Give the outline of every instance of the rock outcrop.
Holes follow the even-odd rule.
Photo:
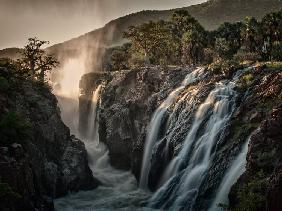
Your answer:
[[[108,147],[111,164],[115,167],[121,169],[130,169],[139,180],[144,145],[149,123],[153,113],[173,89],[179,86],[191,69],[175,68],[162,69],[158,67],[139,69],[110,73],[91,73],[84,76],[80,82],[81,94],[80,102],[81,124],[85,124],[85,120],[90,108],[92,94],[99,84],[103,84],[99,108],[99,137]],[[195,207],[198,210],[206,210],[214,197],[224,175],[250,135],[270,114],[273,108],[280,104],[282,99],[282,75],[281,70],[268,68],[265,64],[248,68],[244,66],[241,75],[236,82],[235,88],[236,92],[235,101],[235,107],[230,120],[224,129],[223,134],[213,151],[213,161],[200,187]],[[159,134],[158,141],[154,148],[149,175],[149,187],[154,191],[157,187],[163,172],[170,160],[177,155],[183,144],[184,139],[192,124],[194,115],[200,105],[206,98],[217,82],[230,79],[239,68],[230,70],[230,74],[207,72],[204,78],[191,84],[181,91],[176,102],[171,105],[164,116]],[[272,189],[267,192],[269,198],[274,199],[271,203],[277,206],[278,200],[270,195],[280,191],[280,170],[276,170],[269,178],[273,182]],[[270,153],[266,155],[274,164],[276,155]],[[236,200],[236,192],[232,191],[234,200],[239,204]],[[266,149],[262,144],[261,147],[262,152]]]
[[[280,82],[282,79],[282,74],[280,70],[278,71],[270,69],[264,66],[258,66],[246,71],[240,78],[236,86],[237,95],[236,100],[236,108],[230,122],[227,126],[223,139],[217,147],[217,151],[214,158],[213,164],[207,174],[208,175],[202,185],[197,201],[198,206],[197,207],[198,210],[204,210],[210,204],[211,200],[215,194],[226,169],[230,167],[231,162],[238,154],[242,146],[248,139],[252,132],[254,132],[260,125],[270,114],[273,108],[280,104],[282,100],[282,87]],[[268,159],[273,160],[276,158],[271,156]],[[261,150],[266,150],[262,145]]]
[[[91,189],[97,186],[98,182],[93,178],[92,173],[88,166],[87,155],[84,144],[73,136],[70,135],[70,131],[61,120],[56,98],[45,85],[23,78],[14,71],[13,67],[2,67],[0,70],[0,78],[1,82],[0,93],[0,115],[1,119],[0,124],[1,135],[0,148],[0,186],[6,188],[1,188],[0,193],[0,209],[9,210],[53,210],[53,198],[59,197],[66,194],[70,191],[74,191]],[[11,192],[11,198],[7,196],[6,192]],[[10,202],[15,199],[15,203]]]
[[[83,134],[85,125],[85,114],[89,112],[92,93],[102,81],[105,85],[101,93],[99,113],[99,132],[100,140],[108,145],[111,164],[115,167],[121,169],[132,170],[137,179],[139,178],[146,132],[153,112],[175,87],[179,86],[186,75],[191,70],[183,68],[171,68],[165,69],[154,67],[156,68],[144,68],[127,71],[116,72],[112,73],[91,73],[84,76],[80,82],[81,97],[80,98],[80,113],[81,115],[80,122],[83,127],[80,127]]]
[[[251,136],[251,140],[247,157],[247,162],[246,171],[234,186],[229,196],[231,201],[231,206],[240,208],[247,204],[255,210],[280,211],[282,204],[282,153],[281,155],[282,147],[282,105],[281,105],[274,109],[273,110],[267,119],[261,123],[260,128]]]

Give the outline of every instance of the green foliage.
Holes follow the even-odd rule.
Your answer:
[[[282,70],[282,62],[267,62],[266,64],[267,68],[275,70]]]
[[[31,128],[30,124],[16,113],[14,112],[9,112],[1,118],[0,125],[1,142],[0,143],[3,146],[7,146],[11,144],[16,142],[18,143],[22,143],[27,139],[30,137],[31,132]]]
[[[108,55],[108,57],[105,57],[103,66],[104,70],[109,71],[116,71],[129,68],[129,61],[131,54],[131,50],[130,52],[131,44],[129,43],[124,44],[124,45],[107,49],[106,55]]]
[[[229,77],[233,75],[233,73],[237,71],[237,70],[242,68],[242,67],[237,61],[233,60],[217,60],[217,61],[213,63],[208,66],[208,70],[212,72],[214,74],[223,74],[225,76]]]
[[[138,26],[132,26],[124,33],[124,37],[130,40],[132,44],[132,50],[133,54],[137,52],[144,55],[144,64],[180,64],[183,58],[184,63],[191,64],[195,63],[195,60],[200,60],[198,50],[202,54],[205,41],[205,32],[202,26],[186,11],[179,10],[174,13],[170,21],[162,21],[145,23]]]
[[[215,45],[215,52],[217,53],[218,57],[219,58],[223,58],[227,59],[231,57],[232,56],[230,52],[231,50],[231,48],[228,41],[227,42],[226,38],[216,38]]]
[[[255,52],[259,51],[263,43],[262,30],[261,25],[255,18],[251,17],[246,17],[245,22],[242,28],[241,32],[242,42],[243,40],[242,46],[249,52]]]
[[[263,172],[264,171],[260,171],[247,183],[241,187],[238,191],[238,195],[239,203],[237,207],[231,210],[234,211],[243,211],[241,210],[248,211],[252,211],[257,210],[262,207],[265,203],[266,199],[265,195],[265,191],[267,183],[267,181]]]
[[[243,75],[240,79],[240,83],[241,83],[246,86],[248,86],[252,85],[253,81],[254,78],[252,73],[247,74]]]
[[[130,67],[133,68],[137,68],[143,66],[145,62],[145,57],[143,53],[139,52],[135,52],[133,51],[130,58],[128,62]]]
[[[270,53],[271,60],[278,61],[282,61],[282,41],[275,41],[272,46]]]
[[[260,61],[261,59],[261,57],[258,52],[251,52],[244,49],[240,49],[237,53],[237,54],[234,55],[234,59],[241,62],[250,61]]]
[[[212,43],[210,44],[214,46],[214,47],[218,57],[226,59],[231,59],[233,55],[237,52],[241,45],[241,32],[243,24],[244,23],[238,22],[233,24],[231,23],[225,22],[227,23],[222,24],[218,29],[212,32],[211,33],[211,37]]]
[[[211,69],[216,73],[222,73],[227,75],[234,69],[230,61],[235,60],[240,62],[249,61],[271,60],[280,61],[282,58],[282,23],[282,10],[278,12],[269,14],[259,21],[252,17],[246,17],[245,22],[229,23],[224,23],[216,30],[209,32],[204,30],[197,20],[190,15],[186,10],[177,10],[172,15],[171,19],[167,21],[149,22],[136,26],[132,26],[124,33],[124,37],[130,40],[132,44],[130,51],[123,51],[117,50],[113,52],[111,60],[117,70],[124,66],[132,64],[149,65],[147,64],[161,65],[177,65],[182,64],[187,65],[191,65],[207,63],[218,60],[226,60],[226,66],[223,62],[213,64]],[[222,71],[217,67],[224,67]],[[126,54],[130,52],[131,55]],[[129,62],[130,60],[135,62]]]
[[[18,60],[18,63],[21,68],[21,70],[32,77],[32,78],[40,80],[42,82],[44,82],[44,78],[47,72],[51,70],[59,65],[59,63],[53,56],[48,54],[43,50],[41,49],[43,45],[48,44],[50,43],[48,41],[44,41],[38,40],[35,36],[34,38],[30,38],[28,39],[28,43],[24,48],[22,52],[22,58]]]
[[[16,203],[21,197],[21,195],[13,191],[9,184],[0,182],[0,204],[6,206]]]
[[[197,64],[203,61],[204,51],[203,43],[200,32],[199,32],[195,30],[190,30],[183,34],[182,41],[182,63],[185,64]]]
[[[145,23],[140,25],[141,26],[133,26],[129,27],[128,31],[124,33],[124,37],[130,40],[131,40],[133,49],[136,51],[144,53],[145,58],[146,62],[150,60],[150,56],[151,58],[153,53],[154,55],[154,51],[162,46],[167,34],[167,28],[163,26],[164,22],[154,22],[150,21],[149,23]]]
[[[248,89],[252,85],[254,81],[254,77],[252,73],[248,73],[243,75],[239,78],[239,80],[237,84],[239,89],[239,90],[244,91]]]

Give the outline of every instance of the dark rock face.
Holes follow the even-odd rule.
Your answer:
[[[143,150],[147,129],[152,115],[154,111],[167,96],[173,88],[177,87],[185,77],[189,70],[177,68],[173,69],[149,68],[129,71],[116,72],[107,75],[103,74],[97,77],[96,73],[85,75],[80,82],[81,93],[80,104],[81,123],[85,128],[85,113],[89,108],[93,90],[100,84],[102,78],[104,78],[103,82],[105,86],[102,91],[99,112],[99,132],[100,140],[108,145],[111,164],[115,167],[121,169],[132,170],[136,177],[139,178],[142,160]]]
[[[261,122],[265,120],[270,114],[272,110],[275,106],[279,105],[282,99],[282,87],[280,82],[282,79],[282,75],[281,71],[276,72],[276,71],[269,70],[265,67],[261,67],[257,68],[254,68],[243,74],[241,78],[244,78],[244,75],[252,75],[253,79],[249,85],[242,85],[242,79],[238,82],[236,87],[237,93],[236,108],[229,124],[225,130],[224,136],[218,145],[216,151],[213,163],[204,182],[203,183],[196,203],[197,205],[197,210],[205,210],[210,203],[212,198],[215,194],[220,182],[224,175],[226,169],[230,167],[231,162],[239,152],[242,146],[251,134],[255,130],[260,126]],[[261,151],[265,150],[265,147],[261,146]],[[271,156],[269,159],[274,160],[275,158]]]
[[[102,90],[99,112],[99,130],[100,140],[106,143],[109,149],[111,164],[115,167],[123,169],[131,169],[138,180],[140,172],[144,145],[149,123],[153,113],[173,89],[179,86],[189,71],[182,68],[176,69],[164,70],[157,68],[141,69],[108,74],[102,73],[99,77],[94,73],[84,76],[81,81],[81,122],[85,125],[85,119],[89,110],[92,94],[96,87],[103,82],[105,86]],[[235,87],[237,94],[236,99],[236,106],[230,121],[224,129],[224,133],[213,150],[213,161],[201,186],[195,204],[195,210],[206,210],[214,197],[222,179],[233,160],[238,154],[252,132],[258,128],[262,121],[268,117],[273,108],[281,103],[282,97],[282,76],[281,71],[274,71],[263,66],[245,69]],[[157,188],[164,170],[171,159],[177,155],[183,144],[184,139],[192,124],[194,115],[200,105],[214,87],[215,83],[228,78],[228,76],[216,75],[208,73],[204,78],[191,84],[181,91],[175,103],[171,105],[164,116],[158,139],[151,162],[151,169],[149,173],[149,186],[153,191]],[[276,193],[280,190],[281,178],[281,171],[277,170],[272,176],[266,177],[274,183],[269,193]],[[279,207],[279,200],[269,194],[269,198],[274,199],[271,206]],[[275,163],[275,156],[271,155],[269,159]],[[234,205],[239,203],[234,195]],[[261,151],[266,150],[265,146],[261,145]],[[168,146],[168,151],[164,150]]]
[[[79,86],[80,87],[79,108],[79,131],[81,136],[85,138],[87,131],[87,126],[88,122],[87,122],[89,111],[90,113],[92,95],[96,88],[101,84],[106,84],[112,79],[112,75],[109,73],[101,73],[97,72],[99,73],[92,73],[86,74],[81,78]]]
[[[0,91],[0,115],[2,120],[7,115],[14,112],[27,122],[30,126],[29,136],[23,142],[21,139],[9,140],[10,143],[6,143],[0,141],[0,183],[8,183],[12,190],[20,195],[20,199],[15,203],[7,205],[0,203],[0,210],[5,207],[9,210],[53,210],[53,198],[62,196],[71,191],[86,190],[91,189],[97,186],[98,182],[93,178],[92,173],[88,166],[87,155],[84,144],[73,136],[70,135],[70,131],[61,120],[56,98],[46,87],[29,81],[18,81],[18,87],[12,89],[7,92]],[[12,80],[18,80],[7,77],[8,82],[12,84]]]
[[[265,181],[261,187],[256,187],[256,194],[263,197],[261,202],[256,205],[255,209],[258,210],[277,211],[281,210],[282,204],[282,179],[281,175],[282,169],[282,156],[281,152],[282,148],[282,106],[280,106],[275,109],[273,109],[267,120],[263,121],[261,125],[259,130],[251,136],[251,141],[249,147],[249,151],[247,157],[247,161],[246,172],[241,177],[237,183],[233,188],[230,195],[229,195],[232,207],[240,207],[241,201],[238,197],[238,193],[245,185],[258,180],[257,176],[260,172],[262,178],[258,178]]]

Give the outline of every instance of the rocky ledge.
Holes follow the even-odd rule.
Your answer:
[[[12,67],[0,67],[0,78],[1,82],[0,91],[0,128],[1,132],[0,151],[0,210],[54,210],[53,198],[60,197],[66,194],[70,191],[74,191],[91,189],[97,186],[98,182],[93,178],[92,173],[88,166],[87,155],[83,142],[70,135],[70,131],[61,120],[56,98],[45,85],[23,78],[15,73],[16,70]]]

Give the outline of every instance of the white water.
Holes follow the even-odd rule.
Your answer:
[[[178,96],[181,91],[190,84],[194,82],[199,79],[199,77],[203,75],[204,71],[204,68],[197,68],[192,72],[188,74],[182,83],[180,87],[176,88],[173,92],[171,92],[167,98],[158,108],[155,112],[149,126],[149,129],[147,133],[144,150],[140,180],[139,188],[140,187],[144,189],[147,189],[148,181],[148,177],[151,165],[150,161],[151,161],[153,146],[156,144],[158,136],[164,115],[166,114],[168,108],[173,104],[175,100]]]
[[[173,171],[165,173],[173,177],[155,193],[151,200],[150,206],[172,210],[180,210],[184,208],[187,210],[193,210],[194,200],[196,199],[198,191],[213,158],[213,151],[222,133],[227,122],[230,118],[234,108],[235,103],[234,101],[235,93],[233,90],[234,86],[234,82],[223,82],[217,83],[215,88],[210,93],[205,102],[201,104],[196,113],[194,121],[185,140],[182,148],[178,155],[171,161],[171,165],[168,166],[168,171]]]
[[[216,197],[215,198],[211,204],[210,209],[209,207],[208,211],[219,211],[223,210],[217,205],[222,204],[227,205],[229,204],[228,195],[233,185],[245,171],[246,170],[245,165],[246,167],[246,158],[248,151],[248,145],[250,141],[250,137],[247,142],[248,143],[245,143],[241,151],[234,161],[232,163],[226,174],[223,179],[217,191]]]
[[[193,210],[193,202],[197,196],[198,190],[212,161],[213,155],[213,151],[232,113],[235,104],[234,99],[235,93],[233,90],[234,82],[238,76],[236,76],[233,81],[229,82],[224,81],[217,84],[205,101],[198,109],[195,115],[194,121],[188,133],[181,150],[177,157],[175,157],[167,168],[166,173],[170,178],[154,195],[151,199],[149,205],[158,209],[173,210]],[[99,94],[101,87],[98,87],[93,94],[92,104],[88,122],[88,140],[84,140],[89,158],[89,164],[94,176],[104,184],[94,190],[90,191],[84,191],[74,194],[70,194],[63,198],[55,200],[55,208],[59,211],[76,211],[93,210],[104,211],[122,210],[126,211],[141,210],[153,210],[145,207],[150,196],[149,192],[138,189],[137,183],[133,175],[129,172],[120,171],[111,167],[107,149],[104,144],[99,142],[97,118],[99,118],[97,106],[99,105]],[[147,136],[145,152],[143,160],[141,177],[142,183],[139,185],[146,190],[148,181],[148,174],[151,167],[150,160],[151,160],[153,148],[157,140],[162,120],[169,107],[175,102],[180,92],[191,83],[197,80],[203,73],[203,69],[196,69],[186,77],[181,86],[174,90],[156,111],[150,125],[150,130]],[[224,197],[230,183],[227,175],[223,180],[214,203],[216,205],[217,201],[224,202]],[[235,170],[227,174],[233,176],[237,171]]]
[[[148,208],[142,208],[150,196],[148,193],[138,189],[136,179],[130,172],[120,171],[115,169],[110,165],[109,160],[108,151],[105,145],[99,141],[98,130],[98,123],[97,125],[98,118],[99,94],[102,87],[99,85],[93,94],[91,109],[88,121],[88,140],[84,140],[84,141],[88,154],[89,165],[95,178],[96,178],[103,183],[97,189],[90,191],[81,191],[77,193],[72,193],[65,197],[55,200],[55,207],[57,211],[86,211],[90,210],[107,211],[122,210],[126,211],[137,210],[152,210]]]

